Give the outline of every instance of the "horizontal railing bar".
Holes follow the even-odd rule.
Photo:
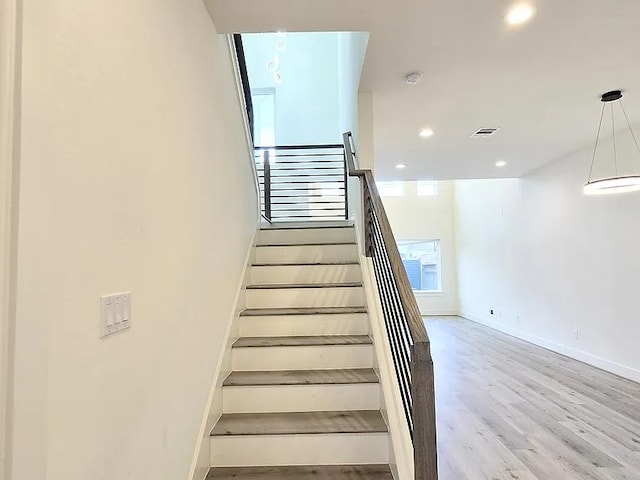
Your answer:
[[[270,155],[270,158],[307,158],[328,157],[332,157],[343,158],[343,153],[310,153],[288,154],[276,154],[278,153]],[[260,158],[264,157],[260,154],[256,155],[255,154],[255,158]],[[299,161],[292,161],[289,163],[299,163]],[[273,163],[282,163],[279,161],[273,161]]]
[[[341,215],[319,215],[297,216],[292,215],[285,217],[273,217],[273,220],[276,221],[282,222],[290,220],[292,221],[297,220],[311,220],[324,221],[326,222],[331,221],[342,220],[345,218]]]
[[[278,177],[299,176],[315,176],[336,175],[344,172],[339,172],[338,168],[332,167],[331,168],[317,169],[312,168],[290,169],[270,169],[272,175],[275,173]],[[263,170],[261,169],[256,172],[260,175],[263,175]]]
[[[273,189],[273,192],[278,193],[287,192],[291,192],[320,191],[327,190],[338,191],[338,195],[333,194],[326,194],[320,196],[338,196],[343,194],[341,193],[345,190],[344,187],[333,187],[323,188],[319,187],[309,188],[302,188],[293,187],[289,188],[281,188]],[[274,196],[272,194],[272,199]]]
[[[275,212],[277,215],[282,217],[291,216],[322,216],[320,217],[329,216],[342,216],[334,211],[329,211],[325,212],[312,210],[307,210],[289,211],[283,210]]]
[[[288,185],[314,185],[313,189],[314,188],[319,188],[325,190],[333,189],[335,187],[329,186],[336,184],[336,188],[338,186],[336,181],[327,179],[323,180],[314,181],[308,180],[303,180],[295,179],[297,180],[281,179],[275,181],[272,179],[271,185],[274,186],[280,187]],[[316,187],[316,185],[324,185],[320,187]],[[261,178],[259,183],[263,183]]]
[[[314,200],[310,203],[316,204],[320,203],[323,204],[340,204],[340,203],[344,204],[344,200],[340,201],[341,200]],[[300,205],[300,202],[272,202],[272,205]]]
[[[317,144],[315,145],[291,145],[269,146],[257,146],[253,148],[256,150],[295,150],[328,149],[343,149],[345,145],[339,144]]]
[[[344,201],[345,194],[339,195],[333,195],[329,196],[312,194],[310,195],[272,195],[272,199],[293,198],[314,198],[312,199],[321,198],[319,199],[326,198],[334,198],[339,199],[335,201],[345,202]]]
[[[286,208],[278,209],[277,212],[280,213],[285,212],[312,211],[341,211],[345,208],[343,207],[336,208],[332,207],[328,208],[323,208],[317,207],[319,208],[301,208],[297,209],[291,208]]]
[[[341,189],[342,191],[330,194],[326,194],[310,193],[318,190],[324,190],[322,189],[315,189],[311,190],[305,189],[280,189],[275,192],[281,193],[277,195],[272,195],[272,198],[303,198],[307,197],[332,198],[339,198],[345,196],[344,189]],[[294,194],[282,194],[282,192],[297,192]]]
[[[272,168],[281,165],[289,165],[287,164],[297,165],[303,163],[311,164],[330,163],[343,163],[342,159],[338,160],[320,160],[298,161],[278,161],[274,163],[272,161],[271,164]],[[256,162],[256,166],[262,166],[264,162]],[[258,158],[260,157],[255,157]]]
[[[313,166],[313,165],[302,167],[286,167],[282,168],[277,164],[273,165],[272,163],[271,168],[271,172],[288,171],[295,171],[318,170],[328,170],[332,171],[335,170],[342,171],[342,167],[341,164],[336,166]]]
[[[272,198],[282,198],[291,197],[296,198],[312,197],[333,198],[344,197],[345,193],[344,189],[338,189],[330,194],[316,193],[316,192],[325,190],[323,189],[315,189],[311,190],[305,189],[276,189]]]
[[[314,177],[337,177],[335,176],[343,177],[343,173],[326,173],[308,174],[304,174],[296,173],[298,174],[275,175],[273,169],[271,172],[272,180],[286,178],[296,178],[303,177],[301,178]],[[264,175],[259,175],[262,176]]]

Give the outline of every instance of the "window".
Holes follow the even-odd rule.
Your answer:
[[[440,240],[398,240],[398,248],[410,282],[413,289],[419,291],[433,291],[437,292],[441,291],[441,277],[440,273],[441,269]]]
[[[417,194],[420,196],[434,196],[438,195],[437,181],[417,181]]]
[[[276,145],[275,130],[275,88],[252,89],[251,94],[254,116],[254,144],[257,146],[271,146]],[[265,157],[265,149],[257,151],[256,160],[258,164],[263,164]],[[276,150],[269,150],[269,160],[271,165],[277,163]]]
[[[398,181],[393,181],[391,182],[376,182],[376,185],[381,196],[405,196],[405,187],[404,182]]]

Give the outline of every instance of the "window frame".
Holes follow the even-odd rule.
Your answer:
[[[434,180],[420,180],[416,182],[416,192],[417,196],[438,196],[439,192],[438,185],[438,181]],[[421,188],[429,187],[431,189],[431,193],[426,193],[425,191],[421,192]]]
[[[405,182],[401,181],[376,181],[376,186],[381,197],[402,197],[406,196],[406,186]],[[389,193],[389,189],[385,191],[385,187],[387,188],[391,186],[399,187],[399,192],[395,193]]]
[[[413,244],[435,242],[436,246],[436,250],[435,254],[437,257],[437,290],[414,289],[412,288],[414,294],[423,296],[436,295],[443,295],[442,274],[442,252],[441,239],[437,238],[431,238],[429,239],[400,239],[396,240],[399,251],[402,244]],[[422,286],[422,263],[420,266],[420,274],[421,288]],[[403,262],[403,268],[405,268]]]

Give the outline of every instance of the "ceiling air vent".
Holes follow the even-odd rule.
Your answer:
[[[471,135],[471,137],[483,138],[492,136],[494,134],[500,129],[496,127],[494,128],[482,128],[478,130]]]

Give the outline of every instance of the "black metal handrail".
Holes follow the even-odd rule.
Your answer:
[[[355,165],[356,151],[351,131],[343,134],[346,170],[349,176],[359,177],[361,181],[365,252],[372,260],[379,295],[404,410],[413,443],[415,475],[415,480],[438,480],[434,377],[429,338],[406,272],[371,170],[357,169]]]
[[[255,151],[256,166],[261,194],[262,214],[267,221],[331,220],[344,219],[348,214],[346,160],[343,144],[308,145],[256,146]]]
[[[243,44],[241,34],[234,34],[233,38],[238,65],[241,82],[249,127],[252,142],[254,138],[254,118],[251,91]]]

